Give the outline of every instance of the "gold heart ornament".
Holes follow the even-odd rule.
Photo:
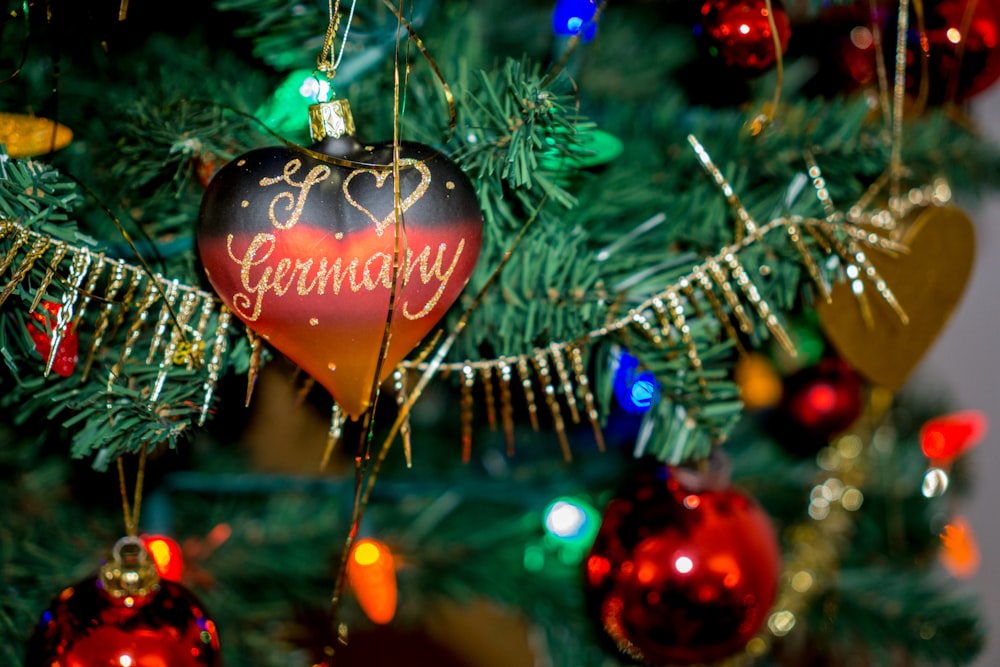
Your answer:
[[[817,310],[823,331],[840,355],[872,383],[895,391],[902,386],[941,332],[964,293],[973,265],[976,244],[973,223],[962,210],[953,206],[924,208],[911,222],[904,221],[900,241],[909,251],[893,256],[876,252],[869,253],[869,258],[897,298],[909,321],[905,324],[870,284],[864,283],[864,294],[856,296],[853,281],[839,283],[833,287],[831,302],[819,304]],[[866,300],[868,316],[864,312]]]

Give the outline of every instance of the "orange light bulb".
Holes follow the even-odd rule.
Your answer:
[[[956,516],[951,523],[945,526],[943,531],[940,535],[942,546],[940,554],[940,560],[945,569],[956,578],[963,579],[970,577],[978,570],[980,562],[980,553],[978,544],[971,526],[964,517]]]
[[[397,603],[397,589],[396,570],[394,558],[388,546],[377,540],[366,538],[357,542],[353,547],[348,561],[347,572],[347,580],[365,614],[376,624],[388,624],[394,616]]]

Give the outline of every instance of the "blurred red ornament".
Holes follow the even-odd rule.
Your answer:
[[[935,104],[965,100],[985,90],[1000,78],[1000,3],[995,0],[928,0],[923,3],[924,31],[920,31],[915,11],[910,13],[906,49],[907,89],[914,97],[920,93],[923,77],[923,62],[926,56],[928,101]],[[882,48],[891,85],[895,65],[896,13],[880,6],[875,8],[875,14],[859,5],[842,7],[832,7],[824,12],[824,25],[832,24],[838,33],[833,50],[838,68],[858,85],[874,84],[877,78],[875,28],[881,30]]]
[[[811,455],[827,444],[832,437],[848,429],[860,416],[863,405],[863,385],[857,373],[845,361],[835,358],[825,358],[813,367],[805,368],[786,378],[782,400],[770,422],[774,435],[786,448],[795,453]]]
[[[660,465],[654,470],[643,472],[609,503],[598,535],[585,564],[585,585],[592,610],[620,650],[634,658],[652,663],[690,664],[714,661],[739,651],[765,622],[775,594],[780,568],[780,550],[770,518],[753,499],[731,488],[697,490],[671,468]]]
[[[388,546],[377,540],[367,538],[358,541],[352,548],[347,568],[347,576],[348,582],[365,614],[376,624],[385,624],[390,622],[395,614],[397,599],[397,582],[394,558]]]
[[[921,449],[925,456],[937,465],[941,465],[949,463],[979,443],[986,434],[988,426],[987,418],[982,412],[971,410],[940,416],[925,423],[920,432]]]
[[[62,305],[54,302],[44,301],[40,304],[48,315],[38,312],[31,313],[31,320],[27,325],[27,329],[37,351],[44,361],[48,363],[51,352],[53,337]],[[78,358],[78,335],[67,325],[59,334],[55,355],[52,361],[51,370],[63,377],[67,377],[74,372]]]
[[[154,562],[158,575],[163,579],[180,583],[184,567],[183,551],[179,544],[171,538],[163,535],[148,535],[141,538],[144,546]]]
[[[931,0],[923,4],[926,17],[926,45],[929,61],[929,78],[931,101],[938,102],[948,100],[965,100],[988,88],[1000,78],[1000,3],[996,0]],[[921,39],[916,30],[916,23],[912,23],[909,50],[907,54],[908,74],[912,89],[917,90],[919,86],[921,50]]]
[[[718,56],[729,66],[757,72],[768,70],[776,61],[775,43],[765,0],[706,0],[701,8],[701,29],[710,43],[710,52]],[[790,24],[787,13],[778,1],[772,2],[773,19],[783,55],[791,35]]]

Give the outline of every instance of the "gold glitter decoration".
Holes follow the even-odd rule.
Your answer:
[[[534,431],[539,431],[539,424],[537,414],[538,410],[534,392],[531,380],[531,374],[529,370],[527,357],[519,357],[516,362],[519,376],[521,378],[522,388],[524,392],[529,414],[529,420]]]
[[[125,264],[119,261],[114,263],[114,270],[109,278],[108,285],[104,292],[106,300],[98,315],[93,331],[91,345],[82,372],[82,379],[86,379],[92,366],[97,351],[101,346],[106,331],[111,321],[111,314],[116,311],[115,299],[125,280],[126,270]]]
[[[341,407],[334,401],[331,407],[331,419],[330,426],[328,430],[326,446],[320,462],[319,470],[322,471],[326,470],[333,453],[343,434],[343,427],[346,422],[347,416]]]
[[[473,413],[473,400],[472,391],[475,381],[475,374],[472,366],[467,363],[462,367],[461,397],[460,401],[461,435],[461,455],[463,463],[468,463],[471,459]]]
[[[45,274],[36,289],[35,296],[29,309],[30,312],[34,312],[38,308],[46,293],[61,264],[67,253],[67,244],[60,242],[56,242],[54,251],[52,257],[49,261]]]
[[[93,268],[89,272],[89,277],[85,286],[83,286],[79,295],[79,303],[71,324],[72,328],[78,327],[83,315],[90,303],[96,292],[98,283],[103,274],[104,269],[108,262],[103,253],[97,253]]]
[[[6,255],[0,263],[0,277],[5,274],[19,253],[23,245],[29,240],[30,236],[26,230],[18,227],[11,222],[3,219],[0,223],[0,239],[5,239],[13,234],[14,238],[11,241],[11,247]]]
[[[512,368],[507,362],[501,362],[499,369],[499,378],[501,411],[501,419],[506,440],[507,452],[508,456],[513,456],[515,443],[514,436],[514,430],[513,409],[511,392]]]
[[[599,451],[603,452],[605,448],[605,443],[600,425],[593,393],[590,388],[590,384],[583,361],[582,350],[578,347],[571,347],[570,352],[574,375],[583,395],[588,419],[591,425]]]
[[[164,342],[168,322],[172,314],[172,307],[178,295],[178,285],[177,281],[172,281],[168,286],[164,296],[158,317],[155,325],[154,332],[148,351],[145,364],[153,364],[153,360],[160,346]],[[156,296],[154,293],[153,297],[155,300]]]
[[[486,366],[479,369],[484,391],[484,397],[486,405],[487,421],[489,427],[491,431],[495,431],[497,426],[496,409],[496,403],[494,395],[493,380],[493,372],[491,366]]]
[[[216,327],[215,338],[211,355],[207,365],[207,376],[203,384],[204,397],[199,417],[199,426],[204,425],[208,414],[212,396],[220,375],[224,356],[227,348],[229,327],[232,318],[230,311],[221,305]]]
[[[28,274],[33,266],[44,254],[47,250],[51,242],[49,238],[45,237],[40,237],[35,239],[30,249],[12,276],[9,283],[0,294],[0,307],[4,303]]]
[[[161,392],[170,367],[174,365],[179,345],[184,344],[187,349],[185,356],[190,357],[192,346],[187,342],[185,333],[189,328],[188,323],[193,316],[198,303],[198,294],[187,292],[184,296],[174,322],[169,341],[165,348],[150,398],[150,402],[157,401]]]
[[[737,228],[736,238],[737,242],[742,241],[744,231],[748,236],[757,233],[758,225],[742,204],[735,192],[722,173],[715,165],[708,153],[693,134],[687,137],[697,156],[700,163],[718,185],[730,206],[736,214],[738,219],[742,224],[742,228]]]
[[[795,356],[796,352],[795,346],[767,302],[760,296],[758,288],[753,283],[742,265],[733,253],[725,257],[731,273],[747,299],[755,308],[759,316],[765,323],[772,335],[790,356]]]
[[[708,389],[706,380],[704,376],[703,367],[696,345],[691,335],[690,327],[687,323],[684,312],[684,307],[676,292],[670,291],[666,295],[668,307],[667,315],[673,324],[687,350],[687,355],[690,363],[695,372],[698,381],[703,391],[707,393]]]
[[[69,330],[69,323],[75,319],[75,309],[80,292],[79,287],[86,276],[93,258],[88,249],[77,254],[72,263],[66,285],[61,304],[51,336],[50,351],[44,374],[47,378],[50,373],[63,337]]]
[[[408,399],[408,388],[407,373],[401,368],[397,367],[393,373],[393,386],[396,398],[397,407],[402,410]],[[400,428],[400,434],[403,443],[404,457],[408,468],[412,467],[412,443],[410,417],[408,411]]]
[[[109,373],[107,385],[109,396],[109,412],[111,408],[111,389],[118,379],[125,364],[132,354],[135,343],[138,339],[142,329],[149,316],[149,311],[159,296],[160,292],[158,286],[152,281],[146,281],[143,294],[138,303],[137,311],[126,334],[126,339],[120,351],[119,358]]]
[[[247,388],[245,402],[245,406],[249,406],[259,373],[262,349],[263,345],[261,341],[261,337],[256,335],[250,328],[246,328],[245,331],[251,350],[250,360],[247,375]]]
[[[569,410],[571,415],[572,422],[577,425],[580,421],[580,416],[576,403],[574,386],[570,375],[568,371],[565,358],[560,348],[555,345],[551,345],[549,351],[555,366],[556,372]]]
[[[533,357],[537,375],[541,382],[545,401],[553,421],[553,426],[558,438],[564,461],[571,461],[572,457],[563,419],[553,383],[545,351],[539,349]]]

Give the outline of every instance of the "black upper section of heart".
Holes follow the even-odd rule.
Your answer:
[[[293,146],[279,146],[253,150],[228,163],[210,182],[202,201],[198,225],[198,236],[214,237],[279,231],[299,224],[345,233],[391,225],[394,206],[392,164],[393,144],[364,145],[351,136],[338,139],[329,138],[306,149]],[[400,194],[406,227],[427,229],[456,224],[480,224],[482,219],[473,185],[458,166],[438,151],[418,143],[402,142],[400,146]]]

